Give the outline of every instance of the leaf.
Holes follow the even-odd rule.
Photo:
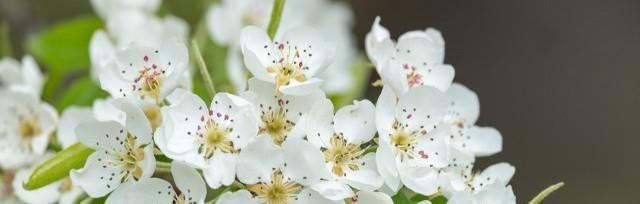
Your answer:
[[[27,50],[38,59],[42,61],[48,65],[52,72],[62,72],[71,69],[86,69],[90,64],[89,53],[89,43],[94,31],[102,27],[102,23],[100,19],[94,16],[86,16],[77,18],[54,25],[36,35],[29,38],[27,45]]]
[[[83,167],[87,158],[94,150],[79,143],[77,143],[58,153],[39,166],[33,171],[28,180],[24,185],[24,188],[28,190],[34,190],[52,183],[68,176],[68,175],[71,170]]]
[[[430,199],[431,203],[434,204],[446,204],[448,200],[443,196],[438,196],[434,198],[432,198]]]
[[[57,103],[56,107],[60,112],[66,108],[72,105],[91,106],[94,100],[100,98],[108,96],[107,92],[103,91],[90,77],[86,76],[76,80],[71,86],[67,88],[64,94]]]
[[[398,192],[397,194],[392,197],[394,204],[413,204],[413,202],[407,198],[407,196],[402,192]]]

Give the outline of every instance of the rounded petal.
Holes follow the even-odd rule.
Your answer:
[[[274,80],[272,76],[266,72],[266,67],[274,64],[272,59],[278,52],[273,48],[273,44],[264,30],[254,26],[249,26],[242,29],[241,36],[242,52],[244,56],[244,63],[252,74],[257,78],[264,81],[271,82]]]
[[[439,64],[415,70],[422,76],[422,83],[419,85],[431,86],[435,87],[444,92],[448,90],[452,83],[455,75],[455,70],[452,65],[446,64]]]
[[[292,81],[291,84],[280,87],[279,91],[283,93],[284,94],[298,96],[302,96],[307,95],[314,92],[309,90],[319,90],[319,88],[323,81],[321,79],[317,78],[312,78],[302,82],[300,82]]]
[[[205,103],[196,95],[183,89],[177,89],[167,98],[170,99],[171,105],[163,107],[161,111],[163,118],[163,126],[161,126],[165,132],[164,133],[167,140],[166,148],[163,149],[161,145],[161,150],[171,155],[174,154],[182,154],[195,148],[198,126],[201,126],[206,116],[208,119],[208,109]]]
[[[75,130],[79,123],[83,121],[87,121],[93,118],[93,111],[89,108],[72,106],[65,109],[58,123],[57,131],[56,135],[58,140],[64,149],[65,148],[77,142],[78,140],[75,133]]]
[[[395,193],[399,191],[402,185],[400,181],[400,177],[396,161],[395,155],[392,150],[388,143],[380,143],[377,150],[376,155],[376,162],[377,168],[380,174],[384,180],[386,185],[389,189]]]
[[[327,147],[330,143],[330,139],[334,133],[332,124],[333,122],[333,105],[330,100],[326,99],[322,99],[317,101],[309,111],[305,122],[307,123],[305,126],[307,138],[310,143],[318,147]]]
[[[48,203],[53,203],[57,201],[60,196],[59,188],[60,186],[60,182],[55,182],[46,186],[39,188],[35,190],[27,190],[23,188],[23,183],[27,181],[33,169],[22,169],[17,172],[12,182],[12,186],[17,197],[21,200],[27,203],[35,204]]]
[[[397,107],[395,111],[395,116],[399,123],[406,125],[408,130],[413,130],[430,132],[435,129],[439,122],[442,121],[447,111],[450,100],[448,98],[444,93],[435,88],[424,86],[413,88],[403,95],[400,99]]]
[[[127,191],[120,194],[124,198],[120,199],[126,202],[124,203],[150,203],[167,204],[171,204],[176,193],[170,183],[164,180],[157,178],[148,178],[140,181],[127,188],[122,188],[115,191]],[[108,200],[115,196],[116,192],[109,197]],[[114,202],[113,204],[118,203]]]
[[[240,153],[238,157],[237,172],[238,180],[246,184],[254,184],[261,181],[268,181],[271,177],[274,168],[279,168],[282,163],[282,157],[283,157],[281,149],[277,145],[276,146],[268,135],[261,135],[256,138],[245,147]],[[267,157],[264,155],[270,155]]]
[[[312,189],[317,192],[321,195],[330,200],[337,201],[343,200],[347,198],[353,197],[355,195],[354,193],[348,185],[339,182],[333,181],[322,181],[318,183],[311,186],[311,190]]]
[[[316,74],[321,72],[326,68],[327,62],[332,54],[330,49],[320,35],[318,31],[311,27],[301,26],[297,26],[285,31],[284,31],[281,38],[276,37],[276,42],[283,44],[285,50],[291,50],[290,57],[289,59],[293,58],[294,53],[303,53],[296,58],[298,62],[302,62],[307,67],[303,71],[308,79]]]
[[[473,125],[476,121],[479,116],[480,106],[478,97],[475,92],[471,90],[463,85],[458,83],[453,83],[449,88],[446,93],[451,99],[450,109],[448,114],[449,120],[463,119],[464,124],[469,125]]]
[[[219,93],[214,96],[211,108],[210,116],[212,120],[224,127],[230,127],[233,129],[229,134],[235,148],[240,149],[246,146],[249,141],[257,135],[258,131],[258,120],[255,116],[253,105],[248,101],[240,97],[227,93]]]
[[[335,124],[334,125],[336,133],[343,134],[344,138],[350,143],[355,144],[361,144],[370,141],[376,133],[375,122],[374,120],[375,116],[375,106],[368,100],[363,100],[361,101],[354,101],[354,104],[343,107],[336,112],[334,119]]]
[[[400,169],[400,177],[403,183],[406,187],[419,194],[428,195],[435,194],[438,190],[439,184],[437,171],[426,167],[405,167]]]
[[[115,99],[112,104],[117,108],[126,113],[126,119],[125,126],[126,130],[132,134],[136,140],[138,145],[147,144],[151,142],[153,133],[152,132],[151,125],[149,121],[142,110],[138,106],[127,99]]]
[[[303,189],[296,195],[291,203],[298,204],[340,204],[345,202],[341,200],[337,201],[333,201],[328,199],[321,195],[317,192],[309,188],[304,188],[306,189]]]
[[[216,189],[223,185],[227,186],[232,184],[236,176],[236,166],[238,159],[238,155],[233,154],[229,154],[218,151],[216,151],[213,156],[209,161],[209,165],[203,169],[203,173],[209,187]]]
[[[396,95],[389,86],[383,86],[381,93],[377,100],[376,105],[376,125],[380,139],[384,141],[388,141],[388,135],[392,130],[392,126],[394,122],[395,118],[395,109],[398,99]]]
[[[204,182],[202,178],[198,172],[194,169],[182,162],[173,160],[171,167],[171,172],[176,184],[177,188],[184,194],[186,199],[193,202],[204,202],[206,195],[206,187]]]
[[[103,70],[108,68],[109,63],[115,60],[115,48],[113,44],[109,39],[106,33],[102,30],[97,30],[93,35],[90,41],[89,48],[89,52],[91,63],[91,76],[95,79],[93,80],[98,80],[99,75]]]
[[[502,151],[502,137],[500,133],[497,129],[490,127],[480,127],[474,126],[469,130],[470,138],[468,144],[468,150],[474,154],[479,157],[492,155]]]
[[[376,157],[375,153],[370,153],[357,160],[357,163],[360,164],[358,170],[353,171],[348,168],[345,176],[341,177],[340,181],[345,183],[356,189],[361,190],[370,191],[374,191],[380,188],[384,183],[384,179],[378,172],[376,161]]]
[[[305,186],[310,186],[324,179],[331,178],[331,175],[326,166],[322,152],[307,141],[299,139],[290,138],[282,144],[283,152],[284,164],[282,168],[282,171],[285,178],[289,178]]]
[[[426,63],[427,65],[436,64],[442,64],[444,57],[444,43],[440,35],[440,39],[436,38],[431,38],[435,35],[428,35],[422,31],[410,31],[399,37],[396,47],[396,57],[400,60],[416,66],[415,65]],[[429,33],[434,33],[433,31]]]
[[[472,184],[476,189],[480,189],[484,186],[494,183],[498,182],[501,184],[505,184],[509,182],[515,173],[515,167],[507,163],[500,163],[494,164],[488,167],[477,176],[474,180]]]
[[[226,192],[224,193],[217,199],[216,204],[236,204],[240,203],[245,204],[260,204],[261,202],[258,198],[253,198],[250,192],[246,190],[237,190],[239,191],[231,192]]]
[[[83,144],[94,149],[104,149],[112,151],[122,151],[124,147],[120,142],[123,142],[127,137],[127,132],[121,124],[117,122],[113,121],[106,121],[102,122],[94,119],[90,119],[81,123],[77,125],[77,127],[74,134],[78,136],[78,140]]]
[[[122,179],[123,168],[121,167],[112,166],[110,162],[117,160],[117,158],[101,150],[93,153],[89,156],[83,168],[78,170],[73,170],[70,172],[70,176],[74,184],[77,185],[85,191],[90,197],[95,198],[102,197],[106,195],[119,187],[121,183],[120,177]]]
[[[393,201],[390,196],[384,193],[379,192],[365,191],[358,191],[353,199],[351,200],[356,202],[354,203],[371,204],[393,204]]]
[[[401,95],[406,92],[409,88],[409,83],[407,79],[407,75],[403,69],[403,65],[399,61],[391,59],[381,63],[379,66],[379,74],[384,84],[390,86],[397,95]]]

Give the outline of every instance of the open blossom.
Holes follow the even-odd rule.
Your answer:
[[[402,184],[415,192],[425,195],[430,195],[436,192],[438,187],[438,169],[448,166],[448,147],[444,140],[449,128],[441,123],[447,111],[449,100],[445,94],[434,88],[426,86],[417,87],[398,97],[386,85],[377,101],[376,121],[379,137],[379,145],[376,155],[376,160],[379,171],[385,180],[386,188],[394,192],[398,191]]]
[[[444,41],[439,31],[429,28],[424,31],[409,31],[400,36],[396,44],[390,39],[388,30],[379,24],[381,18],[377,17],[370,32],[366,36],[365,46],[368,56],[375,65],[377,71],[381,77],[384,83],[392,87],[394,91],[399,94],[405,93],[408,89],[419,86],[433,86],[444,92],[448,89],[452,82],[455,74],[454,68],[450,65],[444,63]]]
[[[275,84],[275,92],[280,92],[291,95],[305,95],[311,92],[309,90],[318,88],[323,80],[313,77],[324,70],[328,64],[332,54],[330,49],[315,29],[308,27],[295,27],[283,32],[283,34],[278,36],[272,41],[267,34],[265,30],[254,26],[250,26],[243,29],[241,36],[242,50],[244,57],[244,61],[250,72],[258,79]]]
[[[115,107],[115,110],[111,110],[113,116],[111,120],[99,120],[93,119],[84,121],[77,126],[76,133],[80,142],[85,145],[96,150],[87,159],[84,168],[77,170],[73,170],[70,174],[72,181],[79,186],[91,197],[101,197],[117,189],[121,184],[126,183],[136,182],[144,178],[149,178],[153,173],[155,169],[155,159],[153,153],[152,133],[151,126],[141,109],[128,99],[116,99],[110,102],[111,107]]]
[[[178,88],[169,98],[170,105],[162,108],[162,113],[164,124],[155,134],[155,141],[163,153],[172,159],[184,161],[203,170],[206,181],[210,187],[217,188],[223,185],[230,185],[236,177],[236,164],[238,155],[248,142],[258,134],[258,120],[255,116],[253,105],[249,102],[239,97],[226,93],[220,93],[216,94],[209,108],[197,95]]]
[[[280,145],[289,137],[300,138],[304,137],[304,118],[314,103],[319,100],[325,98],[324,92],[318,90],[309,90],[309,94],[301,96],[286,95],[274,92],[275,85],[273,84],[256,79],[249,79],[249,91],[242,94],[243,98],[254,103],[256,117],[260,119],[259,124],[259,135],[263,135],[268,136],[272,139],[274,143]]]
[[[318,73],[318,77],[327,82],[320,86],[329,94],[338,93],[346,91],[354,85],[351,71],[358,54],[354,35],[351,31],[353,24],[353,12],[346,3],[326,0],[290,0],[285,2],[283,13],[279,28],[280,32],[284,31],[299,25],[305,25],[315,28],[322,36],[332,40],[336,46],[334,59],[328,66],[325,72]],[[271,13],[273,1],[267,0],[225,0],[211,6],[207,13],[207,25],[211,38],[218,44],[228,47],[227,58],[227,72],[236,89],[241,91],[245,89],[247,81],[247,74],[241,60],[240,51],[240,36],[242,28],[249,26],[255,26],[266,30]]]
[[[502,150],[502,137],[499,131],[494,128],[488,127],[479,127],[474,125],[479,115],[479,101],[477,95],[472,91],[466,87],[455,82],[445,93],[450,97],[451,101],[449,109],[445,121],[451,124],[450,136],[448,138],[450,145],[460,151],[475,156],[489,156]]]
[[[11,58],[5,57],[0,60],[0,90],[12,90],[31,94],[38,98],[40,97],[44,81],[42,74],[34,59],[30,56],[26,56],[22,58],[22,62],[19,62]]]
[[[100,17],[105,18],[112,16],[118,15],[122,10],[137,10],[149,13],[155,12],[160,5],[162,0],[90,0],[91,5],[95,11]]]
[[[171,167],[171,173],[174,179],[176,185],[179,192],[175,191],[174,187],[168,182],[159,178],[145,178],[139,182],[124,186],[122,191],[118,191],[117,195],[111,196],[107,199],[106,204],[139,203],[176,204],[199,204],[204,203],[207,191],[206,186],[199,173],[194,169],[182,162],[177,161],[173,161]]]
[[[333,112],[333,106],[328,99],[324,99],[317,102],[313,107],[309,114],[306,127],[307,139],[316,146],[318,152],[322,152],[326,166],[325,168],[331,171],[332,175],[332,181],[338,181],[329,183],[327,185],[333,185],[332,189],[344,190],[342,191],[326,191],[319,190],[320,193],[332,200],[340,200],[353,197],[354,193],[350,187],[365,191],[374,191],[381,187],[384,181],[377,171],[375,158],[375,153],[365,153],[367,147],[361,147],[373,139],[376,132],[375,125],[375,106],[368,100],[354,102],[353,105],[346,106],[338,110],[334,117]]]
[[[330,172],[325,168],[322,153],[315,151],[315,147],[311,144],[304,140],[296,138],[287,139],[281,146],[276,145],[268,136],[259,136],[247,145],[247,147],[239,154],[238,169],[238,180],[247,185],[247,190],[251,191],[253,195],[245,191],[240,191],[230,194],[221,196],[222,204],[229,203],[335,203],[323,196],[316,190],[325,191],[337,191],[330,184]]]
[[[3,169],[17,169],[30,164],[39,156],[45,153],[49,140],[49,135],[54,131],[58,117],[56,111],[49,105],[41,101],[31,94],[21,92],[1,90],[0,93],[0,119],[0,167]]]
[[[515,168],[507,163],[499,163],[490,166],[480,173],[465,173],[454,175],[452,175],[450,185],[445,185],[443,189],[445,194],[449,199],[448,203],[459,204],[465,204],[469,203],[474,204],[490,203],[503,204],[515,204],[516,202],[511,186],[506,186],[511,179],[515,172]]]
[[[15,176],[12,182],[12,186],[17,197],[23,202],[33,204],[51,203],[70,204],[75,203],[75,199],[83,193],[81,189],[73,185],[69,177],[67,177],[61,180],[35,190],[28,190],[24,189],[23,185],[27,180],[33,169],[33,168],[25,168],[18,171]]]

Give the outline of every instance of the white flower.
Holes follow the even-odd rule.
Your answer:
[[[4,58],[0,60],[0,90],[10,90],[23,92],[31,94],[38,98],[40,97],[44,82],[42,74],[34,59],[30,56],[24,56],[21,63],[11,58]]]
[[[189,60],[186,46],[178,40],[173,40],[167,39],[162,45],[155,47],[149,47],[133,44],[126,48],[117,52],[115,56],[117,61],[107,69],[102,71],[99,78],[102,88],[109,92],[113,98],[132,98],[140,104],[158,104],[176,88],[177,88],[184,72],[188,69],[188,64]]]
[[[141,109],[128,99],[116,99],[110,102],[112,108],[108,114],[116,116],[111,120],[102,121],[94,119],[84,121],[77,126],[76,133],[80,142],[96,151],[89,156],[83,169],[71,171],[70,176],[74,183],[81,187],[90,197],[102,197],[116,189],[123,183],[136,182],[144,178],[149,178],[155,171],[155,159],[153,153],[152,133],[151,126]]]
[[[474,204],[487,203],[508,204],[515,203],[515,197],[511,188],[511,186],[505,186],[511,179],[515,172],[515,168],[507,163],[499,163],[490,166],[480,173],[457,175],[452,175],[450,185],[444,185],[445,196],[450,200],[447,202],[457,204],[470,203]]]
[[[258,134],[258,120],[255,116],[253,105],[249,102],[239,97],[226,93],[220,93],[216,94],[209,109],[199,97],[192,93],[178,88],[169,98],[171,105],[162,108],[162,114],[164,123],[154,136],[158,146],[164,154],[173,159],[184,161],[203,170],[206,181],[211,188],[217,188],[223,185],[230,185],[236,177],[236,161],[240,150],[244,148],[248,142]]]
[[[380,18],[377,17],[370,32],[366,37],[365,46],[368,55],[372,62],[376,65],[376,69],[385,84],[391,86],[396,93],[401,94],[406,92],[410,88],[424,85],[436,87],[442,91],[446,91],[451,84],[455,74],[455,70],[451,65],[443,64],[444,58],[444,41],[439,31],[429,28],[424,31],[410,31],[405,33],[399,37],[398,42],[394,44],[389,37],[389,32],[379,24]]]
[[[225,201],[217,203],[254,203],[258,200],[263,203],[335,203],[320,195],[315,189],[329,190],[337,190],[322,187],[331,187],[325,184],[332,182],[327,178],[330,178],[330,172],[326,169],[323,161],[322,154],[318,151],[314,151],[315,147],[306,141],[301,139],[293,138],[286,140],[281,147],[277,145],[268,136],[259,136],[247,145],[239,155],[238,166],[238,180],[247,185],[247,189],[256,195],[253,197],[245,191],[238,191],[232,194],[223,195],[221,199]]]
[[[384,86],[382,92],[377,101],[376,123],[380,140],[376,155],[378,169],[385,180],[386,188],[396,193],[403,184],[411,190],[424,195],[431,195],[437,191],[438,168],[445,168],[448,164],[448,147],[443,138],[448,135],[448,126],[441,124],[447,110],[449,100],[445,94],[434,88],[426,86],[414,88],[397,98],[388,86]]]
[[[321,151],[324,157],[325,168],[332,172],[332,179],[329,181],[338,181],[336,182],[327,182],[327,185],[331,185],[331,191],[325,191],[321,188],[313,188],[328,198],[334,200],[341,200],[355,196],[350,187],[362,190],[373,191],[381,187],[384,181],[377,171],[375,157],[375,153],[371,153],[365,154],[367,147],[361,147],[371,141],[376,132],[375,125],[375,106],[368,100],[354,102],[354,104],[342,108],[333,116],[333,106],[328,99],[322,99],[313,106],[306,121],[306,131],[307,139],[317,147],[315,151]],[[344,190],[339,192],[333,189]]]
[[[117,15],[124,10],[137,10],[142,11],[147,13],[151,13],[155,12],[162,2],[159,0],[91,0],[90,2],[93,8],[100,17],[104,18],[108,18],[108,17]]]
[[[307,95],[311,89],[319,88],[322,80],[313,76],[321,72],[327,67],[332,54],[330,49],[320,37],[318,32],[314,29],[309,27],[296,27],[283,32],[285,34],[277,36],[273,42],[264,30],[255,26],[250,26],[243,29],[241,36],[242,50],[244,57],[244,61],[250,72],[258,79],[275,84],[275,91],[291,95]]]
[[[49,140],[49,135],[54,131],[58,117],[56,111],[49,105],[40,101],[33,95],[21,92],[9,91],[0,91],[0,123],[0,167],[3,169],[16,169],[31,164],[36,157],[45,153]]]
[[[72,106],[67,108],[62,112],[57,128],[56,132],[56,136],[60,145],[64,148],[68,147],[74,144],[78,141],[75,131],[76,127],[80,123],[94,118],[93,113],[91,108],[85,107]]]
[[[35,190],[28,190],[24,189],[23,185],[27,180],[34,168],[25,168],[27,169],[22,169],[17,172],[12,184],[14,192],[18,198],[24,202],[36,204],[49,203],[71,204],[74,203],[76,198],[80,196],[83,192],[81,189],[73,185],[70,179],[67,177],[61,180]]]
[[[350,198],[350,202],[353,204],[393,204],[393,201],[390,196],[384,193],[380,192],[362,191],[358,191],[355,195],[354,197]]]
[[[177,161],[173,161],[171,167],[171,172],[177,187],[180,191],[179,193],[175,191],[170,183],[160,178],[146,178],[134,184],[124,187],[120,189],[107,199],[106,203],[109,204],[134,203],[150,203],[167,204],[176,203],[180,204],[193,203],[203,203],[207,192],[205,184],[198,172],[184,163]]]
[[[281,32],[299,25],[308,25],[318,30],[322,36],[336,43],[336,57],[324,72],[318,73],[320,78],[327,81],[320,86],[329,94],[343,92],[349,90],[353,84],[353,76],[351,72],[358,53],[354,35],[351,31],[353,24],[353,13],[347,3],[322,0],[291,0],[285,2],[284,8],[279,28]],[[245,89],[247,79],[246,72],[239,57],[240,37],[242,27],[253,26],[266,29],[270,15],[273,1],[255,0],[226,0],[212,5],[207,12],[207,25],[211,38],[218,44],[229,47],[226,62],[229,76],[236,89],[241,91]]]
[[[458,150],[476,156],[488,156],[502,151],[502,137],[499,131],[494,128],[488,127],[479,127],[474,125],[479,115],[479,101],[477,95],[472,91],[466,87],[455,82],[447,91],[446,93],[451,99],[450,107],[445,121],[451,124],[451,134],[449,138],[449,144]]]
[[[318,89],[312,90],[306,90],[310,93],[304,96],[282,95],[274,92],[275,85],[273,84],[256,79],[249,79],[249,91],[242,94],[244,98],[255,103],[256,115],[260,119],[259,126],[259,135],[267,135],[271,137],[274,142],[279,145],[283,143],[285,139],[290,137],[295,138],[300,138],[304,136],[304,117],[310,109],[313,103],[325,97],[324,93]]]

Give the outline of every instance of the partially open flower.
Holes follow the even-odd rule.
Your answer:
[[[19,62],[11,58],[5,57],[0,60],[0,90],[11,90],[31,94],[37,98],[39,98],[41,94],[44,82],[42,74],[34,59],[30,56],[26,56],[22,58],[22,62]]]

